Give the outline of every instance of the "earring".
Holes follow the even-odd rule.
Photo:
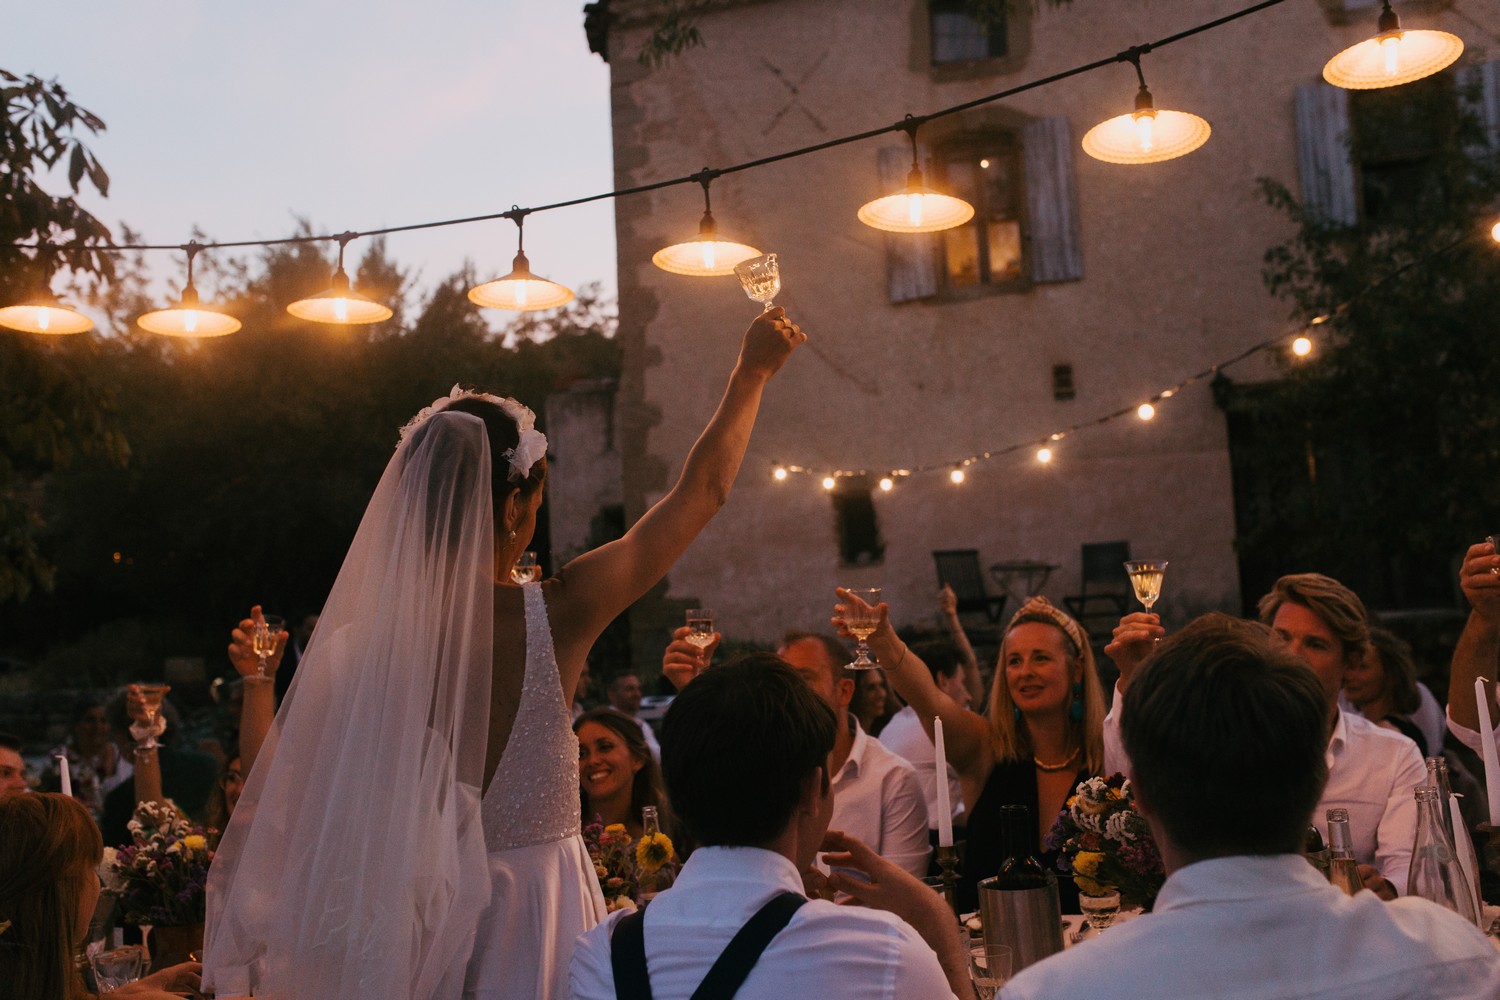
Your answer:
[[[1022,713],[1019,707],[1013,707],[1014,719],[1018,725],[1022,719]]]
[[[1082,686],[1080,682],[1075,682],[1072,687],[1073,699],[1069,709],[1069,717],[1072,722],[1081,722],[1083,717]]]
[[[508,532],[507,541],[510,542],[514,542],[517,536],[516,531],[512,529]]]

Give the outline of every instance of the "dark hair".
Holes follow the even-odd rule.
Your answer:
[[[80,896],[88,879],[94,879],[104,850],[99,830],[85,807],[70,797],[51,793],[9,796],[0,801],[0,916],[11,924],[0,937],[0,982],[7,982],[7,996],[59,1000],[85,995],[71,959],[80,942],[75,940]]]
[[[959,673],[963,665],[963,657],[956,643],[947,639],[936,639],[912,644],[910,648],[926,665],[935,683],[945,678],[951,678]]]
[[[23,748],[23,743],[20,738],[10,733],[0,732],[0,747],[9,749],[17,753],[21,753]]]
[[[234,762],[239,761],[241,766],[241,774],[243,779],[243,760],[238,746],[231,746],[226,750],[224,759],[209,794],[205,808],[206,826],[223,834],[231,817],[224,785]]]
[[[861,671],[847,669],[845,665],[853,661],[854,655],[846,645],[836,638],[825,633],[801,630],[790,630],[783,635],[779,648],[784,649],[796,642],[810,639],[820,643],[835,668],[834,680],[845,679],[857,682],[858,675]]]
[[[670,834],[670,809],[663,787],[660,767],[645,740],[642,728],[644,724],[608,708],[599,708],[584,713],[572,724],[575,735],[585,723],[595,723],[608,729],[618,737],[632,757],[644,765],[634,774],[630,805],[631,815],[638,819],[645,806],[656,806],[661,827]],[[588,823],[593,817],[580,781],[580,798],[583,820]]]
[[[1379,626],[1370,628],[1369,637],[1373,652],[1377,654],[1394,711],[1402,715],[1409,715],[1420,709],[1421,697],[1417,687],[1416,672],[1410,645],[1388,629]]]
[[[1327,779],[1328,703],[1317,676],[1305,663],[1285,649],[1266,626],[1213,613],[1201,617],[1159,645],[1125,692],[1121,725],[1123,742],[1133,766],[1133,779],[1146,806],[1182,850],[1196,858],[1244,854],[1257,855],[1297,852]]]
[[[515,481],[510,480],[510,466],[504,456],[505,452],[516,447],[519,442],[519,430],[514,420],[498,405],[481,398],[471,396],[452,401],[445,410],[470,414],[484,421],[490,448],[492,475],[492,495],[498,513],[501,504],[512,490],[519,489],[523,497],[529,498],[543,487],[548,466],[544,457],[534,464],[525,478]]]
[[[72,723],[75,727],[92,710],[98,708],[102,709],[106,708],[106,699],[94,692],[88,692],[78,697],[74,705],[72,715]]]
[[[681,825],[696,843],[707,846],[765,846],[779,836],[793,819],[805,781],[820,768],[827,782],[827,757],[835,744],[836,726],[833,712],[792,668],[773,653],[753,653],[706,672],[685,687],[667,711],[662,734],[663,764],[668,793]]]

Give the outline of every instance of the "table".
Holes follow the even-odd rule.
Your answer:
[[[1029,597],[1036,596],[1045,585],[1052,571],[1059,568],[1059,564],[1050,564],[1030,559],[995,563],[990,566],[990,572],[993,580],[1006,596],[1018,606],[1024,603]],[[1021,591],[1018,595],[1012,587],[1019,583]]]

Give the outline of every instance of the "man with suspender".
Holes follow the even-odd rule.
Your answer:
[[[673,808],[696,848],[672,887],[655,897],[640,916],[617,913],[578,939],[571,966],[571,995],[577,1000],[729,1000],[783,1000],[799,996],[869,1000],[973,996],[952,915],[939,895],[859,842],[826,830],[833,810],[826,760],[837,735],[833,713],[789,666],[771,654],[757,654],[704,673],[684,688],[665,717],[662,736],[664,774]],[[839,850],[831,885],[882,909],[805,899],[802,877],[825,842]],[[862,870],[868,883],[843,872]]]

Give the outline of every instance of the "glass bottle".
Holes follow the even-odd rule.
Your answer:
[[[1451,796],[1446,760],[1441,757],[1427,757],[1424,762],[1427,770],[1427,785],[1437,788],[1439,792],[1438,800],[1440,804],[1444,827],[1451,845],[1456,845],[1455,832],[1453,826],[1450,804]]]
[[[1349,895],[1355,895],[1362,887],[1362,881],[1357,870],[1357,864],[1353,854],[1348,811],[1344,808],[1329,808],[1326,813],[1328,827],[1329,861],[1329,881]]]
[[[1063,950],[1062,925],[1057,878],[1031,855],[1031,845],[1035,836],[1029,809],[1021,805],[1001,806],[998,818],[1004,859],[996,876],[979,881],[979,908],[985,943],[1011,948],[1014,972]]]
[[[639,897],[642,902],[648,901],[661,891],[669,887],[672,881],[669,857],[668,862],[654,872],[648,872],[638,864],[637,873],[637,881]],[[657,806],[644,806],[642,810],[642,823],[643,829],[641,841],[645,842],[661,834]]]
[[[1474,898],[1470,884],[1456,858],[1442,822],[1438,788],[1430,786],[1417,786],[1414,793],[1418,810],[1416,832],[1407,885],[1407,895],[1425,898],[1454,911],[1472,923],[1478,923]]]
[[[996,887],[1000,889],[1032,889],[1045,887],[1052,876],[1031,854],[1029,847],[1029,809],[1023,805],[1007,805],[1000,808],[1000,821],[1005,858],[996,876]]]
[[[1315,824],[1309,823],[1304,836],[1304,855],[1307,861],[1321,873],[1325,878],[1329,877],[1330,865],[1330,854],[1322,835]]]

